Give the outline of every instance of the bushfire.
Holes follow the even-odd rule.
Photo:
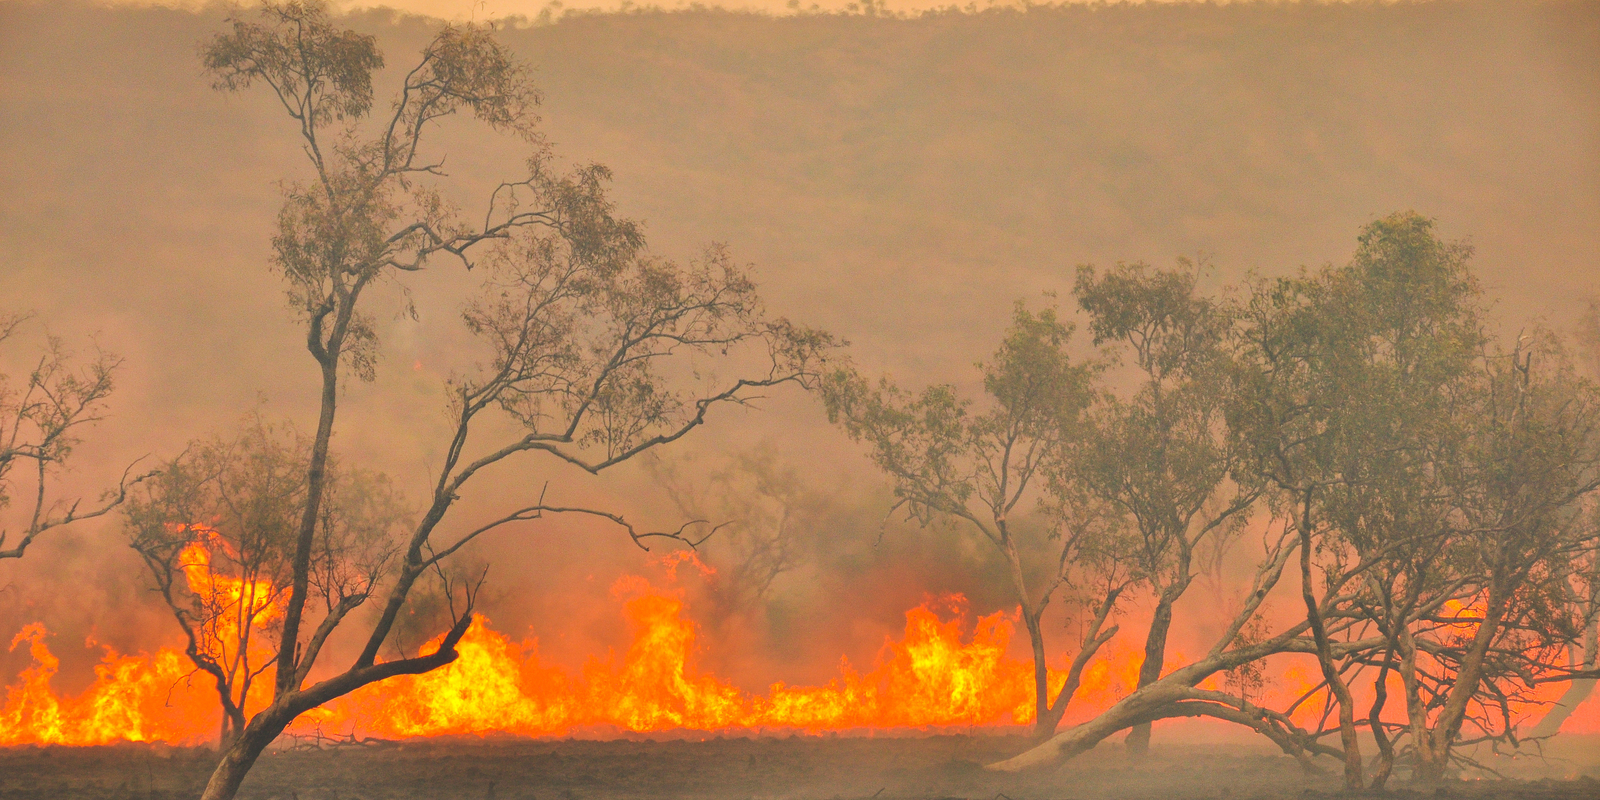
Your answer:
[[[872,669],[860,672],[842,658],[839,675],[821,687],[773,683],[765,694],[752,694],[697,666],[698,626],[687,616],[681,593],[629,575],[612,586],[632,636],[621,658],[592,656],[577,674],[541,660],[536,639],[519,644],[478,615],[458,647],[459,658],[443,669],[371,685],[300,718],[289,733],[392,738],[499,733],[535,737],[671,731],[808,733],[1023,725],[1035,716],[1031,662],[1007,655],[1015,616],[1001,611],[971,621],[959,594],[932,599],[906,612],[903,635],[885,642]],[[60,665],[45,642],[49,631],[37,623],[24,626],[11,641],[10,648],[29,647],[33,663],[7,688],[0,712],[0,745],[100,745],[123,741],[195,744],[216,736],[218,712],[215,690],[179,649],[164,647],[151,654],[123,655],[107,647],[93,684],[75,697],[58,695],[50,684]],[[195,544],[184,556],[188,587],[203,600],[235,609],[216,626],[214,647],[237,648],[244,630],[263,627],[274,617],[274,586],[213,574],[206,546]],[[1128,643],[1113,641],[1086,672],[1066,722],[1088,718],[1134,689],[1141,653]],[[1288,662],[1265,691],[1271,698],[1292,701],[1314,686],[1314,664]],[[1591,701],[1563,729],[1600,732],[1600,717]],[[246,703],[250,712],[266,704],[270,680],[260,680]],[[1051,691],[1058,691],[1066,672],[1050,671]],[[1308,704],[1296,716],[1315,716]]]

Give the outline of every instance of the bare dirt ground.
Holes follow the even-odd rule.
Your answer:
[[[1025,743],[1018,737],[942,735],[888,738],[817,737],[712,739],[703,741],[435,740],[317,750],[278,751],[264,755],[240,795],[251,800],[520,800],[699,798],[722,800],[761,798],[801,800],[977,798],[988,800],[1215,798],[1343,798],[1331,760],[1324,775],[1304,775],[1291,759],[1246,743],[1164,744],[1140,762],[1131,761],[1117,744],[1105,744],[1054,773],[1019,777],[985,772],[980,765],[1017,752]],[[176,800],[197,797],[209,772],[211,753],[201,749],[127,745],[101,748],[17,748],[0,751],[0,800]],[[1600,737],[1575,737],[1547,748],[1546,757],[1497,764],[1507,779],[1458,780],[1423,788],[1399,785],[1383,796],[1574,800],[1600,798]]]

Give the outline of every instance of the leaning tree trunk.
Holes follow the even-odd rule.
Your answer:
[[[1007,772],[1016,772],[1056,765],[1091,749],[1110,736],[1146,721],[1162,707],[1182,698],[1189,685],[1175,682],[1169,685],[1155,684],[1126,697],[1093,719],[1067,729],[1044,743],[1008,760],[989,765],[986,769]]]
[[[1314,592],[1311,567],[1312,545],[1309,518],[1309,493],[1304,505],[1305,511],[1300,524],[1300,555],[1301,593],[1306,609],[1306,618],[1314,637],[1319,665],[1325,682],[1337,702],[1340,735],[1344,758],[1344,781],[1347,789],[1359,791],[1365,787],[1364,770],[1354,718],[1354,702],[1347,685],[1333,662],[1332,647]]]
[[[293,717],[285,708],[276,704],[255,716],[224,750],[202,795],[200,800],[232,800],[236,795],[243,780],[265,748],[281,734]]]
[[[1220,644],[1206,658],[1179,668],[1125,697],[1093,719],[1068,729],[1016,757],[986,766],[989,770],[1015,772],[1057,765],[1096,746],[1099,742],[1120,731],[1166,716],[1192,716],[1203,710],[1183,707],[1180,701],[1193,696],[1194,687],[1217,672],[1228,670],[1278,652],[1298,651],[1293,639],[1301,630],[1297,627],[1271,640],[1223,652]],[[1267,593],[1276,584],[1295,547],[1284,548],[1258,572],[1254,592],[1234,624],[1234,631],[1256,612]],[[1089,655],[1115,633],[1116,627],[1101,632],[1098,627],[1115,602],[1115,593],[1109,597],[1097,616],[1096,634],[1091,641],[1092,648],[1082,652],[1074,664],[1086,663]],[[1205,714],[1216,715],[1206,709]]]
[[[1497,592],[1491,590],[1482,621],[1455,677],[1455,681],[1435,722],[1418,747],[1416,777],[1424,783],[1436,782],[1442,779],[1449,765],[1451,751],[1465,718],[1468,706],[1484,675],[1487,653],[1499,630],[1505,611],[1505,604]]]
[[[1140,668],[1136,689],[1142,689],[1159,679],[1164,665],[1164,655],[1173,614],[1172,602],[1163,594],[1155,610],[1147,637],[1143,661]],[[1144,756],[1148,751],[1152,727],[1148,721],[1132,727],[1125,741],[1128,751],[1135,756]]]
[[[1180,668],[1122,699],[1093,719],[1065,730],[1043,743],[1011,759],[989,765],[987,769],[999,771],[1014,772],[1056,765],[1093,748],[1101,741],[1114,734],[1160,717],[1176,703],[1190,696],[1194,687],[1209,676],[1266,654],[1261,652],[1217,655]]]
[[[1568,688],[1530,732],[1527,738],[1547,738],[1556,735],[1564,723],[1576,709],[1580,705],[1591,696],[1597,684],[1597,679],[1590,678],[1572,681]]]
[[[1022,607],[1022,613],[1029,635],[1033,658],[1036,699],[1035,706],[1036,713],[1034,736],[1036,740],[1042,741],[1052,736],[1064,714],[1066,703],[1059,703],[1052,706],[1048,682],[1048,670],[1042,626],[1042,610],[1030,610],[1025,603]]]

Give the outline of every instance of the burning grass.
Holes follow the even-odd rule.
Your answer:
[[[388,738],[500,733],[531,737],[560,736],[580,731],[662,732],[680,729],[747,733],[917,729],[934,727],[1022,725],[1033,720],[1031,664],[1006,655],[1015,623],[1001,612],[972,620],[959,596],[940,597],[908,611],[902,638],[886,641],[873,668],[861,672],[842,659],[839,676],[821,686],[793,686],[776,681],[764,695],[748,693],[698,667],[699,633],[679,594],[632,575],[613,587],[633,639],[621,656],[593,657],[576,674],[542,661],[536,639],[518,644],[478,616],[458,647],[459,657],[447,668],[372,685],[304,716],[292,730],[300,735],[318,731]],[[204,741],[215,734],[216,698],[208,680],[193,674],[182,652],[165,647],[152,654],[129,656],[107,650],[93,685],[75,697],[59,696],[50,685],[60,662],[47,646],[45,627],[34,623],[15,636],[11,647],[28,646],[34,661],[8,688],[0,714],[0,745],[100,745],[120,741],[184,744]],[[1089,704],[1102,708],[1129,690],[1136,666],[1131,653],[1124,664],[1106,663],[1091,672],[1081,692]],[[197,567],[191,569],[191,585],[207,591],[219,583]]]
[[[771,734],[921,735],[943,729],[1004,735],[1033,721],[1032,668],[1027,660],[1007,655],[1016,620],[1004,611],[973,619],[960,595],[933,598],[906,612],[902,636],[886,640],[872,668],[860,671],[841,658],[839,675],[821,686],[796,686],[774,681],[765,693],[749,693],[698,665],[703,643],[680,590],[658,586],[642,576],[625,576],[612,587],[632,639],[621,655],[593,656],[576,672],[542,660],[537,639],[518,643],[478,616],[458,646],[458,659],[443,669],[373,684],[302,716],[290,730],[291,738],[335,737],[394,740],[495,735],[604,739],[641,733],[696,738],[711,734],[747,737]],[[37,745],[97,746],[127,741],[190,745],[211,741],[218,731],[218,699],[208,677],[195,672],[183,652],[170,648],[129,656],[106,648],[92,685],[76,696],[59,695],[51,685],[60,661],[50,650],[45,627],[35,622],[14,635],[11,648],[28,647],[33,663],[9,684],[0,707],[0,746]],[[1141,654],[1129,643],[1114,641],[1085,673],[1066,720],[1069,725],[1103,711],[1134,688]],[[241,593],[241,583],[212,573],[205,549],[197,547],[185,567],[190,588],[204,597],[230,597],[224,605],[264,626],[271,618],[253,598],[275,597],[270,585]],[[1305,657],[1278,658],[1262,699],[1284,707],[1314,687],[1314,666]],[[1600,703],[1592,700],[1567,722],[1566,732],[1600,732]],[[265,704],[270,680],[258,681],[246,705],[251,711]],[[1312,723],[1326,708],[1314,701],[1298,706],[1298,721]],[[237,619],[220,619],[218,631],[237,631]],[[1051,670],[1051,691],[1057,691],[1066,674]],[[1548,684],[1544,692],[1554,697],[1562,687]],[[233,647],[249,637],[227,636]]]

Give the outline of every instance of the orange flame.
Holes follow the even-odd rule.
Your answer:
[[[95,667],[96,679],[92,686],[76,698],[59,699],[49,687],[60,663],[45,644],[46,629],[38,623],[25,626],[10,643],[12,651],[26,641],[35,664],[22,672],[17,683],[7,689],[4,705],[0,707],[0,746],[27,744],[98,745],[119,741],[185,741],[196,737],[190,721],[210,713],[215,700],[208,705],[204,694],[168,702],[169,693],[189,695],[193,693],[173,691],[186,683],[184,679],[193,669],[181,652],[165,648],[152,657],[120,655],[107,646],[102,663]]]
[[[212,548],[230,552],[227,543],[210,528],[193,526],[197,539],[182,550],[178,562],[190,591],[200,600],[202,607],[211,611],[201,631],[200,641],[214,659],[227,660],[238,655],[242,644],[246,649],[250,646],[252,633],[270,623],[281,613],[277,601],[280,591],[267,579],[248,579],[221,574],[212,569]]]
[[[477,617],[458,646],[458,660],[439,670],[367,687],[321,711],[316,719],[324,725],[350,726],[366,735],[407,737],[499,731],[532,736],[566,734],[576,729],[606,727],[639,732],[684,728],[698,730],[782,728],[808,731],[1018,723],[1029,722],[1033,717],[1032,664],[1005,656],[1013,625],[1005,613],[980,618],[970,641],[963,643],[960,618],[943,620],[925,604],[909,611],[903,639],[887,643],[875,669],[862,675],[844,661],[840,677],[822,687],[797,687],[775,683],[766,696],[750,696],[725,681],[695,668],[697,626],[682,617],[683,602],[632,576],[617,582],[616,593],[633,595],[624,606],[634,638],[619,663],[590,658],[580,680],[540,662],[536,642],[522,649]]]
[[[1001,612],[978,618],[965,635],[965,599],[953,594],[908,610],[903,636],[886,642],[870,671],[861,672],[842,658],[838,676],[821,687],[773,683],[765,694],[748,693],[697,666],[699,628],[684,616],[684,600],[638,577],[624,577],[613,586],[633,637],[622,657],[591,658],[577,676],[541,660],[537,640],[519,645],[477,616],[458,646],[458,659],[442,669],[372,685],[303,716],[290,731],[326,730],[398,738],[501,732],[527,736],[663,731],[788,730],[797,732],[1028,724],[1035,718],[1032,662],[1006,655],[1014,630],[1013,615]],[[210,679],[194,681],[192,665],[178,650],[164,647],[152,655],[125,656],[106,648],[93,685],[75,698],[59,697],[50,686],[60,662],[46,647],[44,626],[32,623],[14,637],[11,649],[27,643],[34,662],[6,692],[0,711],[0,746],[27,744],[98,745],[120,740],[196,743],[215,736],[219,707]],[[209,540],[186,549],[182,563],[190,590],[218,611],[212,636],[216,654],[248,654],[257,665],[267,663],[250,636],[276,617],[279,592],[269,583],[213,573]],[[1071,725],[1105,709],[1133,689],[1143,649],[1114,638],[1085,671],[1065,722]],[[1262,702],[1280,708],[1317,683],[1315,664],[1291,659],[1277,662],[1277,677],[1268,681]],[[1600,702],[1592,700],[1564,726],[1568,730],[1600,730]],[[710,575],[710,570],[691,556],[662,563],[670,572],[685,562]],[[1295,715],[1310,722],[1321,710],[1313,700]],[[1056,693],[1067,676],[1052,668],[1047,683]],[[258,707],[267,699],[252,692],[251,705]],[[270,669],[256,686],[271,686]],[[1168,659],[1183,664],[1181,652]]]

